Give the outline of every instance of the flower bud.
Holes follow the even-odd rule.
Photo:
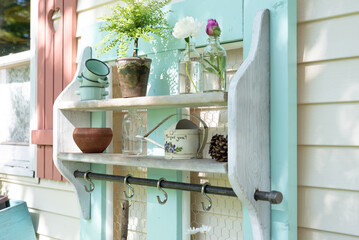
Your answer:
[[[212,36],[219,36],[221,32],[221,30],[216,20],[214,19],[208,19],[207,24],[206,31],[207,35]]]

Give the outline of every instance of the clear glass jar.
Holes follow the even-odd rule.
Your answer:
[[[200,54],[196,51],[194,43],[186,43],[186,49],[181,53],[179,63],[179,94],[197,93],[202,91],[201,90],[200,84],[201,80],[201,58]]]
[[[207,45],[203,51],[202,58],[202,64],[203,70],[202,74],[203,82],[203,92],[220,91],[226,91],[226,52],[224,48],[220,45],[220,41],[218,36],[210,36],[208,40],[210,45]]]
[[[142,139],[140,138],[135,137],[138,136],[142,136],[142,120],[138,114],[137,113],[136,109],[130,109],[126,117],[124,118],[122,128],[123,126],[123,144],[122,146],[123,154],[134,155],[140,155],[142,152]]]

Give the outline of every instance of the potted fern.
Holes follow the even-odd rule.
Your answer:
[[[166,14],[171,11],[162,11],[163,7],[167,5],[171,0],[123,0],[112,7],[112,16],[105,16],[101,19],[105,21],[104,25],[100,27],[100,31],[105,31],[109,33],[100,41],[98,45],[102,46],[99,52],[104,53],[114,48],[117,48],[117,58],[116,63],[118,71],[121,92],[123,97],[129,97],[146,96],[147,85],[150,69],[151,59],[142,57],[138,57],[138,46],[140,37],[146,41],[154,40],[154,35],[166,39],[166,35],[168,35],[169,25],[166,19]],[[132,42],[134,45],[133,57],[125,57]]]

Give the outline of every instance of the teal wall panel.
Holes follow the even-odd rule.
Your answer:
[[[294,240],[297,238],[297,146],[296,142],[297,138],[297,127],[296,88],[297,84],[296,79],[296,0],[255,0],[244,0],[244,55],[247,56],[251,40],[253,19],[257,10],[263,8],[268,8],[270,11],[270,39],[271,83],[270,87],[271,95],[271,163],[271,188],[282,192],[284,197],[283,202],[278,205],[272,205],[271,218],[271,235],[273,240],[289,239]],[[248,236],[247,231],[244,235]]]
[[[156,189],[148,187],[147,190],[147,240],[165,240],[169,239],[178,240],[182,240],[182,192],[174,190],[166,190],[169,199],[165,205],[160,205],[157,201],[157,194],[163,199],[163,194]],[[181,51],[175,50],[170,50],[153,54],[147,54],[152,60],[150,78],[148,88],[148,95],[153,96],[173,94],[177,91],[177,73],[178,65],[177,60]],[[147,131],[149,131],[167,116],[177,112],[177,109],[155,109],[147,111]],[[172,181],[182,181],[182,171],[173,171],[154,169],[147,169],[147,177],[151,179],[158,179],[162,177]],[[153,132],[149,137],[161,144],[164,144],[164,131],[176,121],[176,117],[166,122]],[[147,149],[147,155],[156,155],[163,154],[163,149],[148,142]]]
[[[106,239],[106,181],[94,180],[95,188],[91,195],[91,220],[86,220],[81,217],[80,226],[80,239],[84,240],[89,239],[95,239],[102,240]],[[105,127],[106,119],[104,112],[96,112],[91,114],[91,127],[97,128],[101,127]],[[106,173],[106,165],[95,164],[91,164],[91,170],[96,173]]]
[[[157,200],[156,196],[159,196],[161,200],[164,200],[164,195],[159,191],[155,188],[151,187],[147,187],[147,240],[182,240],[182,191],[172,190],[165,190],[168,195],[168,200],[164,205],[160,205]],[[158,179],[162,177],[169,181],[182,181],[182,171],[176,171],[153,169],[148,169],[147,174],[148,178],[154,179]]]
[[[243,14],[242,16],[243,7],[242,0],[235,1],[231,0],[223,0],[219,2],[216,0],[185,0],[167,6],[167,9],[174,11],[168,15],[168,21],[172,28],[179,19],[187,16],[191,16],[201,21],[206,23],[207,19],[214,18],[218,21],[222,30],[221,41],[224,42],[228,42],[239,41],[243,39]],[[140,39],[139,44],[139,55],[145,55],[155,53],[180,49],[184,49],[185,44],[184,40],[174,38],[169,31],[168,40],[159,39],[157,38],[152,41],[146,42]],[[89,26],[78,31],[80,35],[87,36],[82,41],[83,46],[90,46],[94,47],[107,34],[104,32],[99,32],[99,28],[103,22]],[[104,54],[99,55],[99,50],[94,49],[94,56],[99,56],[102,61],[111,61],[116,59],[116,49]],[[207,37],[204,26],[200,37],[193,38],[193,40],[197,46],[205,46],[207,43]],[[128,56],[132,56],[133,49],[132,45],[128,52]]]
[[[104,240],[106,239],[106,225],[105,227],[106,221],[106,181],[94,180],[95,188],[91,195],[91,220],[85,220],[81,217],[80,226],[80,239],[83,240],[91,239]],[[106,173],[106,166],[97,164],[91,164],[91,170],[96,173]]]

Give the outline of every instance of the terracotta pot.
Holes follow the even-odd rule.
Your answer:
[[[73,133],[73,138],[76,144],[80,149],[83,153],[101,153],[107,148],[110,143],[112,139],[113,135],[111,128],[75,128],[74,132]]]
[[[131,97],[135,97],[146,96],[147,89],[147,85],[150,71],[150,67],[152,60],[148,58],[134,57],[127,57],[125,58],[117,59],[116,62],[118,73],[120,89],[123,98]]]

